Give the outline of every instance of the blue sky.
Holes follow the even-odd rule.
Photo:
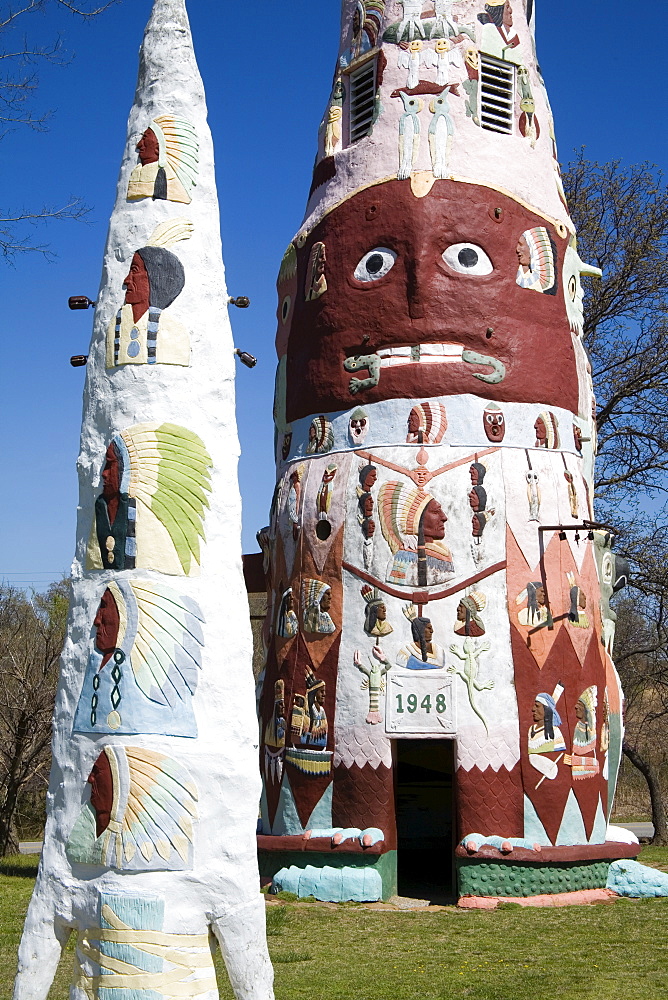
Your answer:
[[[62,204],[74,193],[92,206],[87,222],[60,222],[34,232],[58,255],[53,263],[33,254],[20,256],[12,269],[0,261],[2,296],[0,418],[4,442],[0,499],[0,579],[41,589],[69,568],[74,549],[77,487],[76,467],[85,369],[71,369],[69,356],[88,351],[93,311],[72,313],[66,308],[69,294],[97,295],[103,250],[136,79],[138,49],[151,0],[125,0],[88,25],[58,9],[25,19],[31,38],[46,42],[59,33],[73,59],[67,67],[42,66],[35,107],[54,110],[48,134],[17,130],[0,140],[2,211]],[[190,0],[189,9],[197,56],[206,87],[216,153],[224,253],[230,294],[250,296],[251,309],[231,311],[236,344],[260,358],[254,371],[238,366],[237,405],[242,452],[240,479],[244,508],[243,551],[256,551],[255,532],[265,523],[274,480],[271,412],[274,374],[275,278],[285,246],[300,224],[310,181],[318,126],[330,88],[339,30],[339,0],[237,4],[230,0]],[[616,0],[601,4],[573,0],[537,1],[537,48],[553,109],[562,164],[583,144],[590,159],[655,162],[668,169],[663,86],[667,8],[654,4],[652,19]]]

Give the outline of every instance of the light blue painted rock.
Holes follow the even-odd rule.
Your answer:
[[[668,873],[643,865],[635,861],[626,859],[613,862],[610,867],[606,887],[622,896],[631,897],[647,897],[668,896]]]
[[[281,869],[274,877],[272,888],[276,891],[285,891],[292,892],[301,897],[312,895],[321,901],[336,902],[343,900],[350,900],[359,902],[376,901],[382,898],[382,881],[379,873],[372,868],[364,867],[357,868],[353,867],[334,868],[329,866],[318,868],[309,865],[302,869],[296,866]]]

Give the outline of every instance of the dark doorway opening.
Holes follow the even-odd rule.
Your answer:
[[[429,900],[434,903],[454,903],[457,897],[454,863],[454,740],[430,739],[410,740],[398,739],[394,741],[395,763],[395,790],[398,845],[398,895]]]

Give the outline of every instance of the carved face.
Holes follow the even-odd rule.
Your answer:
[[[579,700],[575,706],[575,714],[579,721],[587,721],[587,715],[585,706],[583,702]]]
[[[145,306],[144,311],[148,310],[149,306],[150,289],[148,272],[140,254],[136,253],[133,256],[129,272],[124,280],[123,284],[126,289],[125,302],[128,304]]]
[[[113,653],[116,647],[120,620],[118,608],[111,592],[107,588],[102,597],[93,624],[96,631],[95,646],[101,653]]]
[[[503,414],[499,407],[494,404],[489,404],[484,411],[483,418],[484,430],[487,437],[490,441],[497,443],[501,442],[505,435],[505,419]]]
[[[408,432],[411,434],[417,434],[420,429],[420,418],[418,413],[416,409],[412,409],[409,414],[407,426],[408,426]]]
[[[376,607],[376,614],[377,620],[381,621],[385,621],[387,616],[386,607],[384,603],[379,603]]]
[[[292,441],[292,432],[284,434],[282,444],[281,453],[283,461],[287,460],[289,454]]]
[[[462,622],[466,622],[467,610],[463,603],[459,603],[456,613],[456,617],[457,621]]]
[[[427,506],[422,517],[422,527],[426,541],[437,540],[442,540],[445,536],[445,526],[447,518],[441,507],[436,500],[432,499]]]
[[[485,489],[481,486],[474,486],[469,495],[469,503],[471,507],[471,510],[475,511],[484,510],[486,505],[482,502],[485,498]]]
[[[349,423],[349,433],[353,444],[361,444],[365,441],[368,431],[368,421],[366,417],[351,417]]]
[[[544,722],[545,714],[545,707],[539,701],[535,701],[532,707],[532,718],[535,724],[541,724]]]
[[[371,517],[373,513],[374,504],[373,497],[369,496],[364,497],[362,507],[362,513],[364,517]]]
[[[543,586],[536,587],[536,602],[540,607],[545,606],[545,591]]]
[[[110,822],[113,799],[113,779],[110,765],[106,755],[103,751],[96,761],[87,780],[91,787],[90,803],[96,814],[96,832],[98,837],[106,830]]]
[[[142,166],[153,163],[158,162],[159,158],[159,143],[155,132],[149,127],[143,134],[136,147]]]
[[[522,235],[519,240],[516,248],[516,252],[519,264],[524,270],[528,270],[531,265],[531,258],[528,244],[524,235]]]
[[[581,260],[576,250],[569,246],[565,251],[562,273],[562,279],[565,303],[571,330],[578,336],[582,336],[584,316],[583,311],[583,289],[581,281]]]
[[[503,17],[503,25],[506,29],[512,27],[513,23],[512,9],[510,3],[507,1],[504,6]]]
[[[471,393],[497,401],[541,402],[577,410],[578,397],[577,374],[561,287],[556,295],[538,296],[528,307],[526,290],[516,285],[518,240],[525,231],[542,225],[547,228],[560,256],[564,242],[556,229],[505,195],[473,184],[438,179],[425,197],[414,197],[409,181],[392,180],[363,190],[334,209],[314,229],[296,253],[300,285],[305,288],[314,243],[327,246],[327,293],[309,301],[298,295],[287,346],[287,420],[348,408],[353,401],[363,403],[395,398],[420,398]],[[490,358],[489,364],[464,360],[464,351]],[[351,394],[351,373],[369,384]],[[344,369],[345,360],[358,361]]]
[[[544,421],[541,417],[538,417],[534,425],[537,445],[542,446],[547,446],[547,430]]]
[[[377,480],[377,471],[374,466],[366,475],[362,486],[364,490],[369,491],[373,488]]]
[[[327,589],[329,590],[325,591],[320,600],[320,608],[322,612],[329,612],[331,607],[332,599],[331,590]]]

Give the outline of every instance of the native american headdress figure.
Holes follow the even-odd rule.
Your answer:
[[[153,119],[137,145],[141,163],[132,173],[128,188],[128,201],[151,197],[155,200],[166,200],[189,204],[192,199],[192,191],[197,182],[199,158],[199,144],[194,126],[184,118],[166,114]]]
[[[558,449],[560,446],[557,417],[550,411],[543,411],[538,417],[535,423],[536,437],[536,447],[544,447],[550,449]]]
[[[433,498],[416,487],[400,482],[387,482],[380,487],[378,495],[378,507],[381,530],[393,554],[402,549],[417,549],[419,524],[424,510]]]
[[[556,293],[555,249],[546,227],[535,227],[524,232],[520,238],[518,245],[518,256],[520,256],[520,263],[517,274],[517,284],[523,287],[553,295]],[[523,253],[525,245],[529,256],[529,263],[522,263]]]
[[[171,757],[143,748],[107,745],[99,756],[88,779],[91,789],[91,796],[73,827],[66,849],[69,861],[101,866],[123,871],[187,870],[192,867],[193,825],[198,817],[197,805],[198,792],[187,769]]]
[[[579,697],[578,702],[582,705],[583,709],[584,719],[579,718],[574,730],[574,744],[581,748],[585,746],[588,747],[593,744],[595,750],[596,730],[596,710],[598,702],[597,686],[593,685],[586,688]]]
[[[393,556],[386,575],[386,580],[404,586],[429,586],[444,582],[454,576],[454,567],[450,550],[440,540],[445,532],[433,534],[425,530],[423,523],[425,513],[430,504],[444,525],[446,519],[440,506],[433,496],[410,484],[390,481],[381,486],[378,495],[378,508],[381,531],[389,546]]]
[[[102,597],[95,619],[96,637],[86,672],[73,727],[74,732],[139,734],[146,733],[195,737],[197,733],[191,701],[198,683],[204,639],[202,630],[203,616],[197,604],[188,597],[180,596],[157,581],[120,579],[110,582]]]
[[[407,443],[430,444],[440,443],[447,429],[447,417],[445,408],[442,403],[434,401],[428,401],[416,405],[411,409],[408,421],[408,428]]]
[[[376,588],[364,583],[360,592],[365,602],[364,629],[367,635],[379,637],[392,634],[393,628],[386,618],[385,595]]]
[[[335,631],[336,627],[328,612],[331,601],[331,589],[329,585],[317,579],[309,578],[302,581],[302,603],[304,632],[330,634]],[[326,607],[322,607],[322,600],[327,596]]]
[[[146,568],[177,575],[196,575],[200,566],[200,539],[205,538],[203,525],[210,489],[211,459],[200,437],[181,426],[169,423],[146,423],[135,425],[114,436],[108,449],[102,476],[104,488],[95,505],[95,518],[88,550],[87,569],[119,569]]]
[[[106,342],[106,368],[127,364],[150,364],[163,363],[190,366],[190,339],[187,329],[170,315],[163,313],[179,296],[185,285],[185,270],[180,260],[169,248],[192,237],[194,226],[188,219],[178,218],[159,224],[146,244],[135,251],[124,285],[127,289],[125,302],[108,326]],[[144,299],[140,273],[144,269],[148,283],[148,297]]]
[[[309,430],[309,438],[306,450],[308,454],[317,454],[329,452],[332,448],[334,442],[332,426],[330,422],[323,415],[319,415],[312,420]]]
[[[455,627],[455,633],[468,636],[479,636],[485,634],[485,627],[483,619],[481,617],[481,612],[485,609],[487,602],[487,597],[483,592],[474,590],[460,599],[459,605],[463,610],[463,621],[460,622],[458,617],[458,623]]]

